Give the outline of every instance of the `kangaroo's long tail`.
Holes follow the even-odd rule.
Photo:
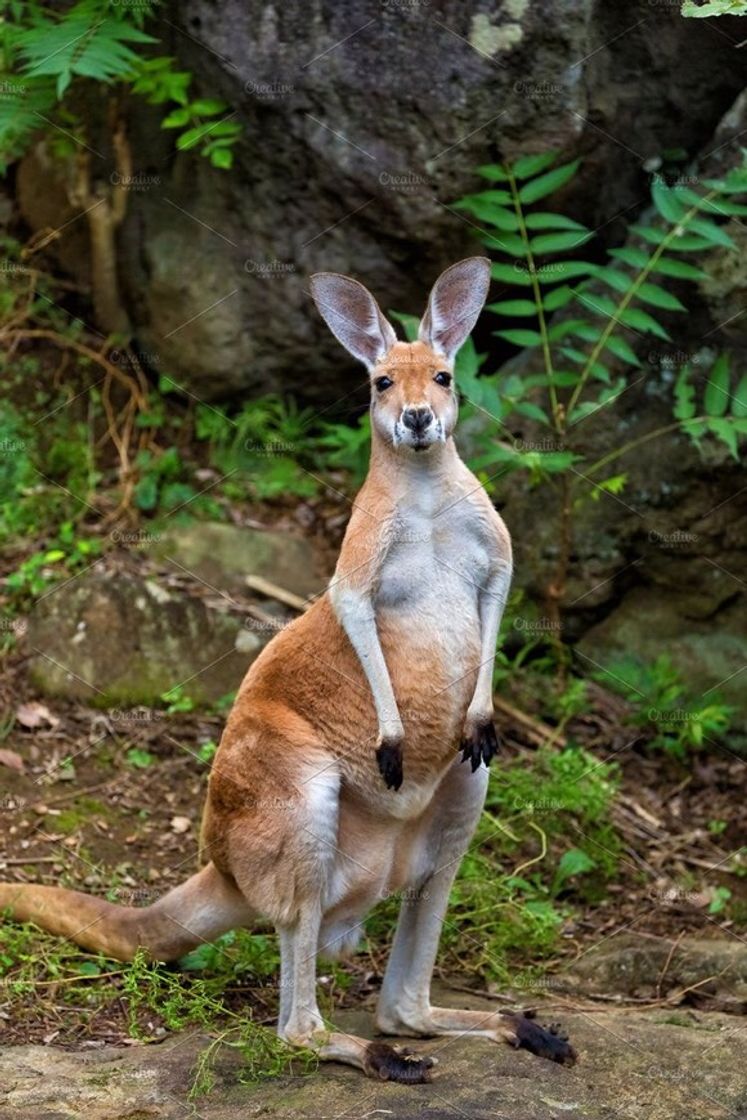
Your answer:
[[[104,899],[67,889],[33,884],[0,883],[0,914],[4,911],[15,920],[32,922],[49,932],[63,936],[84,947],[123,961],[131,960],[139,949],[143,949],[151,959],[166,961],[176,959],[201,943],[210,941],[222,933],[251,921],[252,915],[244,898],[233,883],[210,862],[189,879],[149,906],[139,907],[117,905]]]

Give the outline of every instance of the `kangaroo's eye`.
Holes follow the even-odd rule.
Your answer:
[[[449,387],[451,384],[453,379],[451,374],[445,371],[439,371],[434,378],[435,382],[444,387]]]
[[[393,381],[387,376],[380,376],[374,382],[376,389],[381,393],[393,385]]]

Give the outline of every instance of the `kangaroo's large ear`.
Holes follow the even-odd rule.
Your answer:
[[[490,259],[482,257],[471,257],[456,263],[445,270],[435,283],[430,294],[427,308],[419,327],[419,338],[433,349],[444,354],[448,359],[452,359],[472,330],[487,298],[490,280]]]
[[[391,348],[397,340],[394,330],[384,317],[375,300],[365,287],[354,279],[335,273],[316,273],[311,278],[311,292],[317,307],[331,331],[347,350],[371,369]]]

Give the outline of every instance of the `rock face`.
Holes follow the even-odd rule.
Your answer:
[[[510,0],[497,7],[478,0],[401,0],[273,5],[260,0],[186,0],[167,11],[159,29],[165,49],[195,73],[195,91],[224,98],[243,130],[231,173],[217,172],[195,153],[173,153],[172,134],[159,130],[157,114],[133,99],[129,128],[136,161],[126,223],[120,234],[121,277],[144,359],[204,399],[288,388],[327,403],[351,389],[353,368],[319,323],[307,295],[307,275],[322,268],[363,276],[386,307],[420,313],[428,286],[446,263],[475,250],[473,229],[449,204],[476,185],[475,166],[503,156],[554,148],[584,156],[583,172],[564,200],[591,228],[604,226],[603,236],[619,240],[624,210],[630,219],[649,197],[646,163],[668,148],[697,152],[744,84],[738,54],[727,43],[740,40],[737,21],[719,20],[720,35],[697,20],[682,20],[677,4],[604,0]],[[23,214],[33,228],[63,225],[63,194],[39,167],[22,168],[18,184]],[[58,242],[63,260],[77,270],[65,239],[81,235],[79,223],[71,223]],[[103,128],[96,150],[109,151]]]
[[[191,1103],[186,1098],[198,1054],[210,1041],[199,1034],[177,1036],[157,1046],[65,1052],[50,1046],[6,1047],[0,1051],[0,1117],[9,1120],[179,1120],[193,1114],[208,1120],[245,1120],[249,1116],[272,1116],[282,1120],[330,1120],[342,1116],[393,1115],[399,1120],[447,1120],[466,1116],[473,1120],[612,1120],[617,1117],[647,1120],[721,1120],[726,1116],[741,1117],[746,1103],[744,1081],[745,1041],[732,1016],[690,1013],[679,1017],[685,1025],[675,1025],[668,1014],[606,1011],[563,1015],[563,1025],[569,1029],[581,1058],[570,1070],[483,1038],[455,1038],[413,1042],[415,1049],[439,1056],[432,1084],[412,1086],[364,1080],[358,1071],[332,1063],[307,1076],[286,1076],[251,1086],[238,1084],[239,1062],[225,1051],[219,1060],[214,1092]],[[341,1029],[370,1036],[370,1016],[350,1012],[337,1016]],[[494,1011],[497,1005],[451,992],[450,1004]]]
[[[32,680],[44,693],[74,696],[99,706],[157,703],[162,694],[182,684],[185,694],[200,702],[215,701],[238,687],[244,673],[268,637],[242,625],[241,619],[207,607],[202,600],[172,593],[158,582],[124,573],[105,571],[103,565],[45,596],[31,614],[26,641],[31,658],[29,668]]]

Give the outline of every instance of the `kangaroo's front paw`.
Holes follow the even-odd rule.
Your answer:
[[[381,742],[376,752],[378,767],[388,789],[399,790],[403,782],[403,768],[402,743],[400,739],[389,739],[385,738]]]
[[[364,1071],[367,1076],[380,1079],[412,1084],[423,1083],[431,1080],[431,1070],[435,1063],[435,1059],[428,1057],[420,1057],[407,1049],[380,1042],[372,1042],[367,1046],[364,1058]]]
[[[563,1032],[557,1022],[545,1027],[536,1022],[535,1013],[531,1011],[520,1013],[504,1013],[511,1022],[514,1033],[513,1045],[517,1048],[524,1048],[536,1055],[567,1066],[573,1066],[577,1059],[577,1053],[568,1040],[568,1035]]]
[[[472,772],[476,771],[483,761],[487,767],[498,750],[498,740],[492,719],[482,720],[468,719],[460,746],[462,753],[462,761],[470,760]]]

